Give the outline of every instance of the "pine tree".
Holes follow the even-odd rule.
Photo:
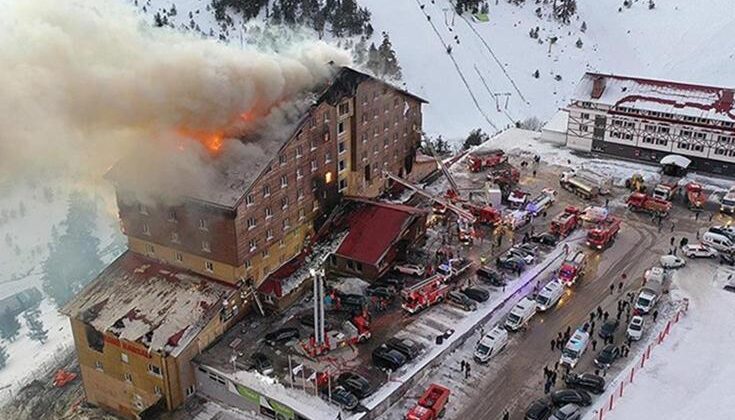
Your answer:
[[[366,44],[365,37],[361,37],[355,45],[353,49],[353,53],[354,61],[358,64],[364,64],[367,57],[367,48]]]
[[[278,24],[282,23],[283,17],[282,19],[282,14],[280,5],[276,2],[275,1],[271,9],[271,11],[270,18],[273,23]]]
[[[57,240],[51,243],[48,257],[42,264],[42,281],[44,289],[59,307],[65,303],[85,285],[92,280],[103,266],[102,262],[98,254],[99,239],[93,235],[96,227],[96,208],[94,202],[80,193],[72,193],[70,197],[66,219],[63,223],[65,231]]]
[[[162,27],[164,24],[161,16],[159,12],[156,12],[155,16],[154,14],[154,26],[157,27]]]
[[[169,12],[169,16],[173,16],[172,17],[177,15],[177,10],[175,4],[172,4],[172,5]],[[190,13],[190,18],[191,16],[191,11]]]
[[[383,32],[383,41],[378,49],[379,55],[383,62],[384,75],[390,78],[398,80],[402,78],[401,66],[398,64],[398,60],[395,52],[392,48],[392,45],[390,41],[389,36],[386,32]]]
[[[488,140],[489,140],[489,136],[485,133],[479,128],[471,131],[467,138],[465,140],[463,144],[463,150],[466,150],[473,146],[477,146],[483,143]]]
[[[40,318],[40,311],[37,307],[29,310],[24,313],[24,317],[27,325],[29,329],[28,336],[31,340],[38,341],[43,344],[45,343],[48,337],[48,330],[43,329],[43,324]]]
[[[14,341],[17,337],[21,326],[18,320],[16,315],[6,310],[0,316],[0,338],[10,342]]]
[[[366,67],[371,71],[374,75],[379,76],[383,73],[382,62],[377,48],[372,42],[368,50]]]

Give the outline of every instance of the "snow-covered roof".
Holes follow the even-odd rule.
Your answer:
[[[89,285],[60,311],[66,315],[90,325],[100,332],[105,332],[125,340],[142,344],[152,351],[165,351],[177,355],[220,310],[223,301],[236,290],[185,270],[160,264],[128,251],[110,265]]]
[[[542,130],[566,133],[568,124],[568,111],[564,110],[560,110],[543,126]]]
[[[691,163],[691,160],[683,156],[674,154],[669,154],[671,155],[667,155],[660,160],[660,165],[667,165],[672,164],[685,169],[688,168]]]
[[[621,107],[633,109],[659,112],[720,121],[735,122],[735,107],[733,103],[734,92],[732,88],[717,87],[689,84],[677,82],[593,73],[586,73],[579,83],[573,95],[574,99],[582,101],[604,104],[613,107]]]

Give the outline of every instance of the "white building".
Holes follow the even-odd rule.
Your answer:
[[[586,73],[580,82],[568,107],[567,146],[577,150],[615,155],[631,159],[658,162],[665,156],[671,154],[681,155],[691,159],[691,169],[726,175],[735,175],[735,109],[733,103],[734,89],[602,74]]]

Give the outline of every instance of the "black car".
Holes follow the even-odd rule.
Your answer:
[[[400,290],[403,286],[405,282],[403,279],[391,278],[381,278],[373,284],[382,286],[391,287],[395,290]]]
[[[264,338],[265,342],[269,345],[273,346],[287,342],[294,339],[298,339],[300,336],[299,330],[297,328],[290,327],[286,328],[282,328],[273,332],[267,334]]]
[[[343,387],[355,395],[357,398],[362,399],[369,395],[372,391],[370,384],[364,377],[356,373],[347,371],[340,374],[336,380],[337,384]]]
[[[507,254],[496,259],[496,264],[498,268],[503,269],[514,271],[522,270],[526,267],[525,261],[521,258],[514,256]]]
[[[264,375],[271,375],[273,372],[273,366],[270,360],[266,355],[262,353],[257,352],[252,354],[251,359],[251,369],[255,369],[260,373]]]
[[[481,266],[476,273],[479,280],[490,285],[500,287],[505,286],[506,282],[505,276],[501,273],[487,266]]]
[[[535,256],[536,255],[538,254],[538,247],[533,245],[529,243],[522,243],[517,245],[514,247],[522,250]]]
[[[608,344],[610,345],[605,346],[594,360],[595,365],[601,368],[608,368],[620,355],[619,348],[613,344]]]
[[[375,349],[372,354],[372,359],[375,366],[384,369],[389,369],[392,371],[396,371],[406,363],[407,359],[402,353],[394,349],[389,348],[384,344]]]
[[[339,404],[343,409],[349,410],[353,410],[358,407],[359,402],[358,398],[344,387],[338,386],[331,390],[331,398],[332,402]]]
[[[613,337],[620,323],[617,319],[610,319],[612,320],[605,321],[601,327],[598,333],[599,337],[604,339],[608,338]]]
[[[339,297],[341,307],[348,311],[353,312],[361,312],[367,304],[367,300],[364,295],[356,294],[340,294]]]
[[[579,374],[571,373],[564,378],[566,385],[570,388],[581,389],[596,394],[601,394],[605,388],[605,380],[601,377],[592,373],[583,373]]]
[[[462,293],[468,297],[478,302],[484,302],[488,300],[490,295],[488,291],[484,289],[475,287],[468,288],[462,289]]]
[[[524,419],[527,420],[546,420],[551,414],[553,409],[553,405],[550,400],[546,398],[542,398],[534,401],[530,404],[526,411]]]
[[[375,296],[381,298],[387,299],[391,299],[395,297],[397,291],[393,287],[374,284],[370,284],[365,290],[365,294],[368,296]]]
[[[560,407],[569,404],[574,404],[582,406],[589,406],[592,401],[590,394],[585,391],[577,389],[561,389],[563,390],[558,390],[551,393],[551,398],[552,402],[555,406]]]
[[[530,242],[538,243],[542,245],[551,246],[555,246],[558,242],[559,238],[555,235],[547,232],[536,235],[530,237]]]
[[[454,306],[466,311],[473,311],[477,309],[477,303],[462,293],[457,291],[452,291],[447,294],[446,298],[446,302],[450,305]]]
[[[410,339],[406,338],[399,338],[393,337],[386,342],[386,346],[391,349],[396,350],[405,356],[408,360],[412,360],[416,358],[420,353],[421,349],[417,343]]]

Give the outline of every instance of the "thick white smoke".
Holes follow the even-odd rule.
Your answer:
[[[154,28],[130,7],[117,0],[17,0],[8,5],[0,18],[0,178],[50,169],[78,176],[100,176],[119,159],[134,152],[141,170],[160,167],[157,188],[165,188],[168,182],[200,182],[204,185],[211,169],[207,165],[209,158],[200,147],[184,147],[184,152],[172,153],[172,148],[183,141],[174,134],[181,131],[218,132],[232,128],[242,114],[269,115],[273,110],[282,108],[302,92],[323,82],[335,68],[327,63],[349,64],[349,53],[318,41],[305,41],[279,48],[278,53],[237,48],[166,29]],[[257,157],[257,146],[246,148]]]

